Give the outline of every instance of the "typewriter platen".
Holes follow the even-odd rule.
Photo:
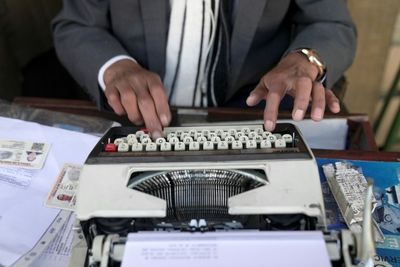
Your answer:
[[[132,127],[118,127],[110,129],[99,142],[88,157],[81,174],[76,206],[77,226],[77,237],[82,231],[85,237],[82,241],[89,251],[86,260],[86,265],[95,266],[106,259],[111,266],[118,266],[123,253],[123,247],[127,234],[142,231],[204,232],[213,231],[237,231],[248,229],[263,231],[272,230],[297,230],[301,231],[316,230],[326,231],[325,213],[316,161],[297,128],[291,124],[278,124],[273,133],[265,131],[261,125],[232,125],[226,126],[207,125],[203,126],[164,128],[164,138],[152,140],[145,131]],[[336,251],[338,242],[343,245],[355,241],[348,237],[340,243],[341,236],[337,234],[326,235],[327,242]],[[341,251],[330,253],[332,260],[340,262],[343,255]]]

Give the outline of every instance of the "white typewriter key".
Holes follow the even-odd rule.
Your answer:
[[[272,146],[270,141],[266,140],[262,140],[260,143],[260,148],[271,148]]]
[[[210,140],[214,137],[217,137],[217,134],[215,132],[211,132],[207,135],[209,136],[205,136],[209,138],[207,139]]]
[[[227,135],[228,137],[228,133],[225,131],[223,131],[220,136],[222,138],[220,139],[225,139],[226,137]]]
[[[180,142],[179,138],[177,137],[172,137],[169,141],[169,143],[174,144],[178,143],[179,142]]]
[[[118,146],[118,152],[128,152],[129,150],[129,145],[126,143],[120,143]]]
[[[252,131],[249,133],[248,132],[248,136],[251,140],[252,139],[258,134],[256,132]]]
[[[136,139],[131,138],[130,140],[129,138],[127,144],[130,145],[132,145],[138,143],[137,139],[135,138]]]
[[[196,131],[193,137],[194,140],[197,140],[199,137],[203,137],[203,133],[200,131]]]
[[[237,130],[235,129],[228,129],[228,134],[232,136],[235,136],[237,132]]]
[[[208,142],[204,142],[203,145],[203,150],[213,150],[214,148],[214,143],[210,141],[206,141]]]
[[[130,139],[137,139],[135,134],[128,134],[127,137],[128,142]]]
[[[157,138],[155,142],[157,145],[161,145],[161,144],[166,142],[166,140],[164,138],[160,137],[161,138]]]
[[[138,131],[137,131],[135,135],[136,135],[137,139],[138,138],[144,134],[145,134],[145,132],[140,130]]]
[[[282,135],[280,134],[275,133],[277,134],[273,134],[276,138],[277,139],[281,139],[282,137]]]
[[[176,133],[176,135],[178,138],[182,136],[181,135],[183,134],[183,131],[181,130],[177,130]]]
[[[217,145],[217,149],[220,150],[224,150],[229,148],[228,143],[229,142],[224,141],[220,141]]]
[[[221,137],[223,135],[224,131],[221,129],[217,129],[215,132],[216,135]]]
[[[199,137],[195,140],[201,144],[205,143],[206,141],[207,143],[207,138],[203,136]]]
[[[200,145],[199,142],[192,142],[190,143],[189,144],[189,150],[194,150],[192,151],[198,150],[200,149]]]
[[[267,131],[265,131],[262,133],[262,137],[264,138],[268,138],[269,135],[271,135],[271,132]]]
[[[207,227],[207,221],[204,219],[199,219],[198,226],[201,227]]]
[[[180,137],[181,142],[182,141],[186,138],[191,138],[191,137],[188,133],[184,132]]]
[[[242,142],[238,141],[234,141],[233,143],[232,141],[232,149],[242,149],[243,147],[243,146]]]
[[[248,149],[252,149],[257,148],[257,144],[255,140],[248,140],[246,143],[246,148]]]
[[[185,143],[181,142],[177,142],[174,146],[174,150],[177,151],[185,151]]]
[[[235,135],[235,139],[239,139],[241,137],[246,135],[242,132],[238,131]]]
[[[182,139],[182,141],[183,143],[188,144],[192,142],[193,142],[193,138],[188,136]]]
[[[209,137],[210,133],[210,130],[203,130],[201,131],[203,136],[205,137]]]
[[[258,128],[253,131],[255,132],[259,135],[262,135],[263,131],[264,132],[262,128]]]
[[[229,135],[225,137],[224,141],[228,142],[228,144],[231,144],[234,140],[235,142],[235,138],[232,136]]]
[[[178,136],[174,133],[170,133],[167,135],[167,139],[169,142],[171,138],[175,138]]]
[[[275,148],[284,148],[286,147],[286,143],[284,139],[277,139],[275,142]]]
[[[247,135],[250,133],[250,128],[242,128],[241,131],[242,132]]]
[[[146,145],[145,150],[148,151],[157,151],[157,144],[152,142],[147,144]]]
[[[249,139],[249,137],[247,136],[242,136],[238,138],[239,141],[243,143],[246,143]]]
[[[147,137],[145,139],[144,137],[141,141],[142,144],[147,144],[152,142],[151,138]]]
[[[150,135],[148,134],[142,134],[139,138],[140,141],[142,141],[142,140],[147,138],[150,139]]]
[[[284,139],[286,143],[292,143],[293,141],[293,137],[289,134],[284,134],[282,137],[282,139]]]
[[[171,143],[165,142],[161,144],[160,147],[160,151],[171,151]]]
[[[271,135],[268,136],[267,139],[268,140],[272,143],[274,143],[276,140],[276,136],[271,134]]]
[[[194,137],[196,133],[196,130],[192,130],[194,129],[188,131],[189,136]]]
[[[114,140],[114,144],[118,146],[119,144],[124,143],[124,140],[121,138],[117,138]]]
[[[143,145],[140,143],[135,143],[137,144],[133,144],[131,150],[134,152],[142,151],[143,149]]]
[[[261,135],[257,135],[255,136],[254,136],[253,140],[254,140],[259,144],[262,140],[263,142],[263,137]]]
[[[209,140],[215,144],[219,143],[220,141],[221,143],[221,138],[219,136],[213,137]]]

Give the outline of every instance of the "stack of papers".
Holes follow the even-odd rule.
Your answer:
[[[50,148],[46,159],[43,168],[36,170],[1,166],[0,173],[0,265],[9,266],[19,259],[35,245],[58,214],[59,209],[45,207],[44,202],[60,170],[65,163],[83,164],[88,155],[97,142],[99,138],[93,136],[41,125],[36,123],[0,117],[0,140],[13,140],[41,142],[50,144]]]

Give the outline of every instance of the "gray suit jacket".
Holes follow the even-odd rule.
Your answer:
[[[274,67],[285,53],[303,47],[316,49],[327,65],[327,77],[326,84],[328,89],[339,78],[352,62],[355,53],[356,41],[356,32],[344,0],[238,0],[231,41],[231,67],[230,80],[231,88],[227,88],[225,95],[227,100],[240,90],[249,91],[267,71]],[[103,94],[97,83],[98,71],[105,62],[116,55],[131,55],[143,66],[163,77],[165,70],[166,43],[168,31],[169,13],[169,0],[64,0],[64,7],[53,23],[54,38],[56,50],[60,59],[72,75],[90,94],[98,103]]]

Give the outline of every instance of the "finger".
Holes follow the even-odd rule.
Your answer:
[[[120,98],[121,98],[119,93],[116,87],[112,86],[108,86],[105,91],[105,95],[107,99],[108,103],[114,111],[117,114],[121,116],[126,114],[126,112],[122,105]]]
[[[261,80],[257,85],[254,90],[250,93],[246,101],[246,104],[249,106],[254,106],[258,104],[261,100],[266,99],[266,98],[268,91],[264,84],[265,83]]]
[[[325,92],[326,102],[331,112],[336,113],[340,112],[340,107],[339,100],[334,94],[332,91],[333,90],[325,90]]]
[[[136,95],[139,109],[145,123],[146,127],[149,131],[154,139],[161,137],[162,126],[157,114],[155,106],[153,99],[148,91],[147,84],[143,84],[141,88],[136,87],[135,90]]]
[[[139,125],[143,124],[143,119],[140,113],[137,103],[137,99],[136,95],[133,90],[127,82],[125,85],[118,90],[121,92],[121,101],[124,108],[130,121],[137,125]]]
[[[322,84],[318,82],[314,82],[313,84],[312,95],[312,104],[311,119],[315,121],[319,121],[323,119],[325,108],[325,90]]]
[[[277,92],[269,91],[267,95],[266,103],[266,107],[264,111],[264,127],[266,131],[273,131],[275,128],[278,112],[280,102],[283,96],[283,91],[282,93],[278,91]]]
[[[312,91],[312,81],[310,78],[306,77],[301,77],[297,79],[296,79],[294,83],[295,97],[293,110],[292,114],[292,118],[296,121],[302,120],[309,104],[311,91]]]
[[[154,101],[156,109],[156,111],[161,122],[164,127],[169,125],[172,116],[170,111],[168,102],[163,85],[160,78],[157,76],[153,76],[155,77],[149,77],[151,78],[147,81],[150,93]]]

